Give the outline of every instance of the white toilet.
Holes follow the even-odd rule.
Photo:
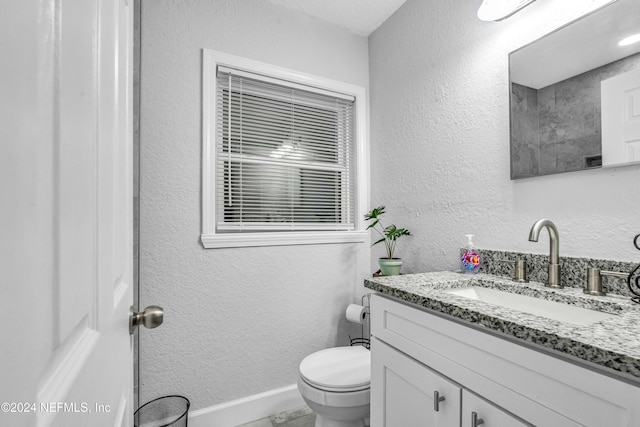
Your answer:
[[[298,380],[298,388],[307,405],[316,413],[316,427],[369,427],[370,398],[370,351],[361,346],[331,348],[319,351],[308,356],[300,363],[300,374]]]

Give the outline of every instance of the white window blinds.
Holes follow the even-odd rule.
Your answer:
[[[264,77],[224,67],[218,67],[216,89],[215,181],[216,185],[216,232],[300,231],[305,230],[353,230],[355,226],[355,105],[353,97]]]

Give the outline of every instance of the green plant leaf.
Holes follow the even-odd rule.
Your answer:
[[[403,228],[398,228],[394,225],[393,224],[385,228],[384,233],[387,238],[391,240],[395,240],[401,236],[410,235],[409,231]]]
[[[369,229],[375,227],[379,222],[380,221],[376,219],[373,223],[372,223],[366,228]]]
[[[380,239],[373,243],[371,246],[373,246],[377,244],[385,241],[387,239],[384,237]]]
[[[373,208],[369,213],[365,214],[365,220],[367,220],[376,219],[378,216],[383,214],[384,212],[385,207],[384,206],[380,206],[380,207]]]

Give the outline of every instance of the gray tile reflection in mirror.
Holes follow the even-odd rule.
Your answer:
[[[268,417],[251,422],[237,427],[315,427],[315,415],[310,408],[305,406],[287,411]]]
[[[532,88],[517,82],[512,82],[511,105],[511,155],[512,179],[574,171],[602,167],[601,82],[610,78],[640,67],[640,52],[627,57],[541,88]]]

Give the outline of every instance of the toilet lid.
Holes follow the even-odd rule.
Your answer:
[[[319,388],[325,388],[343,390],[361,389],[369,385],[370,381],[370,351],[361,346],[352,346],[348,347],[338,347],[322,350],[308,356],[300,363],[300,372],[304,380],[310,384]]]

